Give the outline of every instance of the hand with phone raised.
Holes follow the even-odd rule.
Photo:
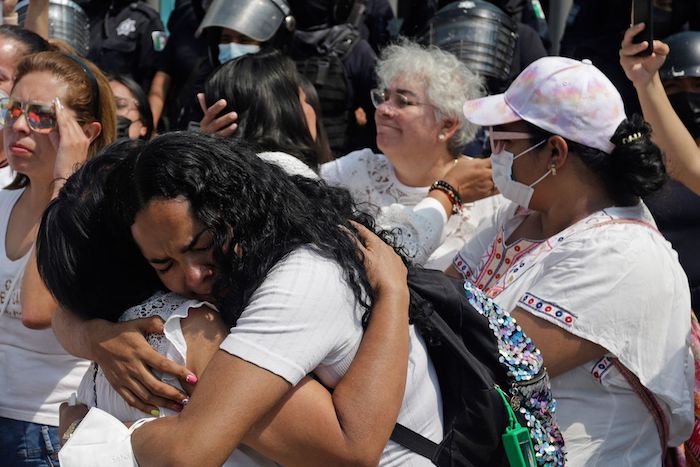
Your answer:
[[[649,43],[646,41],[639,43],[634,43],[633,38],[637,37],[647,26],[643,23],[632,25],[625,33],[621,46],[620,53],[620,63],[626,75],[636,87],[648,84],[663,64],[669,52],[669,47],[663,42],[656,40]],[[640,53],[646,50],[651,43],[652,52],[648,55],[640,55]]]
[[[646,47],[640,50],[636,55],[641,56],[650,56],[653,52],[653,7],[652,0],[633,0],[631,14],[631,27],[644,23],[644,28],[639,30],[633,37],[632,42],[636,44],[646,44]]]

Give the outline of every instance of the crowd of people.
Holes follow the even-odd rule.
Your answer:
[[[630,24],[630,0],[611,2],[614,19],[591,27],[591,2],[485,1],[401,3],[397,12],[381,0],[188,0],[175,2],[166,33],[157,13],[143,1],[77,2],[91,20],[90,51],[85,57],[69,42],[50,36],[49,0],[32,0],[23,25],[0,24],[0,240],[0,464],[10,466],[169,465],[256,466],[291,465],[468,465],[459,459],[499,459],[488,465],[657,466],[700,465],[700,427],[694,402],[699,391],[700,327],[693,311],[700,301],[700,262],[693,243],[700,219],[700,32],[694,31],[700,12],[674,1],[654,1],[655,24]],[[439,308],[417,292],[412,277],[422,269],[437,270],[437,280],[455,284],[492,332],[493,347],[464,342],[477,359],[499,361],[514,387],[496,388],[504,399],[483,427],[503,418],[526,426],[515,454],[507,432],[493,444],[454,421],[440,345],[422,319]],[[486,68],[468,51],[430,44],[434,14],[455,17],[453,26],[509,36],[510,49]],[[469,379],[459,404],[482,404],[477,383]],[[421,450],[396,433],[400,427],[422,438]],[[520,385],[535,378],[540,386],[523,401]],[[5,2],[5,23],[17,22],[13,2]],[[657,38],[651,44],[635,38],[651,26]]]

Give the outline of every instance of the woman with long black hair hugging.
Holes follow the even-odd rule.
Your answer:
[[[161,417],[135,430],[130,440],[140,465],[221,465],[241,442],[284,465],[339,465],[343,464],[430,465],[430,461],[387,441],[398,414],[398,421],[436,442],[442,438],[441,402],[435,374],[422,339],[407,324],[408,294],[402,262],[383,244],[358,245],[350,219],[363,223],[369,222],[354,210],[347,192],[307,178],[291,177],[257,157],[246,145],[197,134],[168,134],[133,150],[119,168],[125,175],[112,179],[102,190],[121,202],[114,209],[88,209],[99,193],[92,176],[73,177],[46,215],[38,247],[43,277],[61,304],[77,313],[62,312],[56,323],[56,333],[70,351],[97,361],[100,373],[88,388],[105,401],[97,380],[109,379],[116,391],[130,404],[152,382],[144,376],[128,376],[114,350],[147,354],[157,369],[173,371],[191,384],[197,378],[175,362],[162,365],[163,356],[150,348],[139,332],[148,324],[156,328],[158,318],[116,324],[100,319],[84,320],[112,298],[122,300],[109,318],[114,320],[126,306],[144,300],[160,286],[193,300],[187,307],[201,308],[202,301],[215,302],[225,326],[191,335],[220,334],[221,346],[210,347],[205,373],[201,364],[182,360],[201,377],[189,402],[181,391],[170,388],[182,405],[160,399],[156,406],[140,406],[147,410],[182,409],[177,416]],[[131,237],[157,276],[143,280],[144,260],[133,262],[130,276],[102,277],[94,272],[140,257]],[[97,258],[73,253],[92,250],[94,243],[78,241],[93,234],[114,248]],[[92,233],[82,227],[95,228],[96,212],[102,220],[102,232]],[[305,376],[311,372],[326,387],[335,388],[332,394]],[[365,268],[361,259],[367,252],[376,267]],[[287,409],[301,399],[313,408]],[[98,160],[84,168],[81,174],[104,162]],[[186,323],[181,326],[186,341],[189,332]],[[75,271],[92,272],[77,278]],[[166,340],[172,327],[165,323]]]

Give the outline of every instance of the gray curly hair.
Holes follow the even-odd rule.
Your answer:
[[[465,101],[484,96],[485,89],[480,78],[455,56],[434,46],[425,46],[406,40],[402,40],[383,49],[376,71],[380,87],[386,88],[396,79],[402,76],[409,76],[417,81],[424,83],[428,100],[434,107],[436,120],[452,119],[458,122],[458,128],[455,134],[448,142],[448,149],[452,155],[459,155],[465,145],[475,137],[478,127],[465,119],[462,108]]]

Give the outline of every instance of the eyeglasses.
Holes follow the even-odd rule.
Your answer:
[[[409,106],[425,105],[432,106],[432,104],[413,101],[405,95],[399,92],[386,89],[377,89],[379,88],[370,90],[370,94],[373,105],[377,108],[383,103],[388,102],[395,108],[399,109],[403,109]]]
[[[517,132],[495,131],[490,126],[489,131],[489,138],[492,154],[501,152],[505,147],[506,141],[513,140],[524,140],[531,139],[535,136],[526,132]]]
[[[45,105],[28,102],[24,103],[19,101],[9,101],[9,99],[2,99],[0,102],[0,120],[3,125],[12,125],[24,114],[30,129],[38,133],[45,134],[51,133],[57,126],[56,114],[53,105]]]

